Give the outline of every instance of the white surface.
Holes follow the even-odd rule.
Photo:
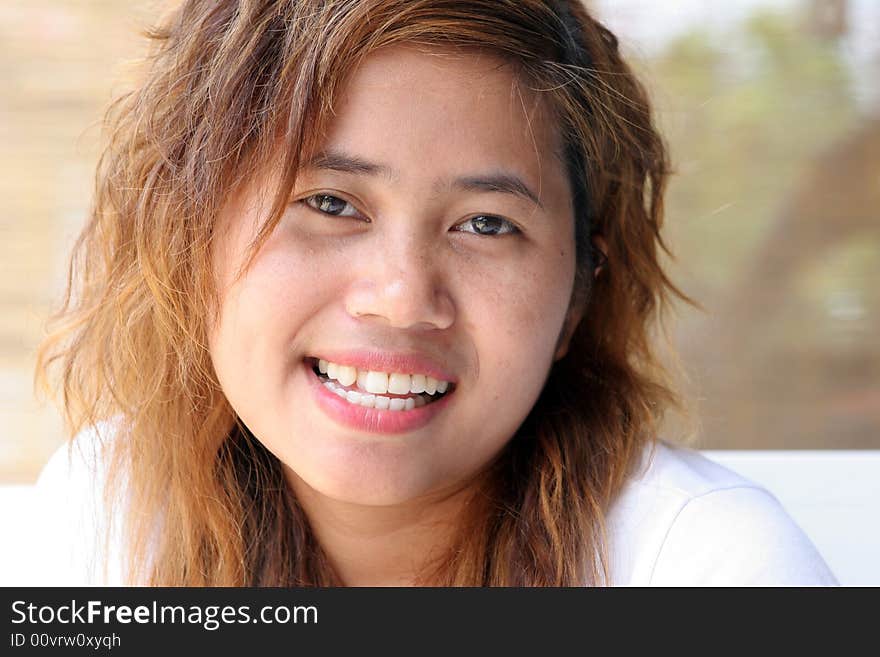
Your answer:
[[[19,578],[24,573],[32,572],[30,550],[28,539],[30,535],[29,523],[33,521],[32,514],[32,503],[35,487],[30,485],[0,485],[0,525],[3,529],[3,539],[0,543],[0,586],[12,586],[24,584]]]
[[[812,540],[842,585],[880,585],[880,451],[711,451],[701,452],[707,457],[764,486],[776,496],[788,512]],[[27,544],[25,528],[31,519],[32,486],[0,486],[0,518],[4,539],[0,544],[0,585],[14,585],[18,582],[17,573],[30,571],[31,547]]]

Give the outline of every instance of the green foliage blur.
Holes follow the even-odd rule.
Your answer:
[[[699,444],[708,447],[793,448],[880,447],[880,242],[880,121],[859,108],[853,93],[855,72],[841,50],[845,31],[830,34],[811,22],[804,5],[787,12],[759,11],[721,36],[697,29],[677,39],[656,58],[642,62],[658,109],[660,126],[668,138],[676,171],[667,196],[667,235],[678,260],[672,269],[677,281],[706,308],[706,315],[685,314],[678,339],[688,368],[693,372],[702,425]]]

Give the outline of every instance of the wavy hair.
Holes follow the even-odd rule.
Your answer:
[[[648,96],[620,55],[616,38],[575,0],[186,0],[148,33],[153,43],[140,83],[108,110],[106,145],[97,170],[94,206],[71,259],[67,293],[38,357],[37,384],[57,394],[71,434],[115,417],[107,490],[108,508],[121,503],[129,580],[156,585],[341,585],[283,476],[281,464],[239,421],[219,386],[207,345],[208,330],[219,309],[210,256],[216,218],[231,190],[251,179],[273,156],[284,159],[270,217],[251,248],[255,255],[280,218],[302,160],[319,145],[341,87],[365,56],[379,48],[404,43],[442,51],[480,51],[509,62],[521,82],[545,99],[562,138],[574,200],[578,273],[573,301],[585,310],[566,357],[554,364],[536,406],[481,480],[480,489],[462,513],[460,531],[447,552],[421,579],[425,584],[493,586],[562,586],[609,583],[605,520],[609,506],[656,435],[665,410],[681,407],[655,332],[675,296],[687,301],[661,267],[663,191],[670,170],[665,146],[654,126]],[[589,237],[601,233],[608,250],[598,257]]]

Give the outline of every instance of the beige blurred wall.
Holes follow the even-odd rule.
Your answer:
[[[63,289],[67,255],[88,211],[104,106],[123,86],[128,71],[127,62],[142,53],[143,41],[137,33],[155,3],[88,0],[4,0],[0,5],[0,225],[0,257],[4,274],[0,280],[0,418],[5,429],[0,439],[0,482],[31,482],[50,453],[63,441],[61,421],[53,406],[38,403],[32,392],[33,356],[49,312],[57,302]]]

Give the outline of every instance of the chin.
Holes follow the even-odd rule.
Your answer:
[[[331,450],[319,455],[308,463],[288,461],[288,469],[294,473],[294,491],[303,484],[322,497],[342,503],[370,506],[390,506],[402,504],[423,496],[435,488],[437,483],[425,464],[413,463],[398,455],[384,454],[384,458],[373,449],[367,455],[362,448],[353,450]]]
[[[403,483],[394,477],[388,477],[384,479],[376,478],[371,481],[353,480],[343,476],[338,476],[309,486],[316,492],[326,498],[345,504],[378,507],[386,507],[403,505],[425,495],[429,491],[429,487],[412,482]]]

